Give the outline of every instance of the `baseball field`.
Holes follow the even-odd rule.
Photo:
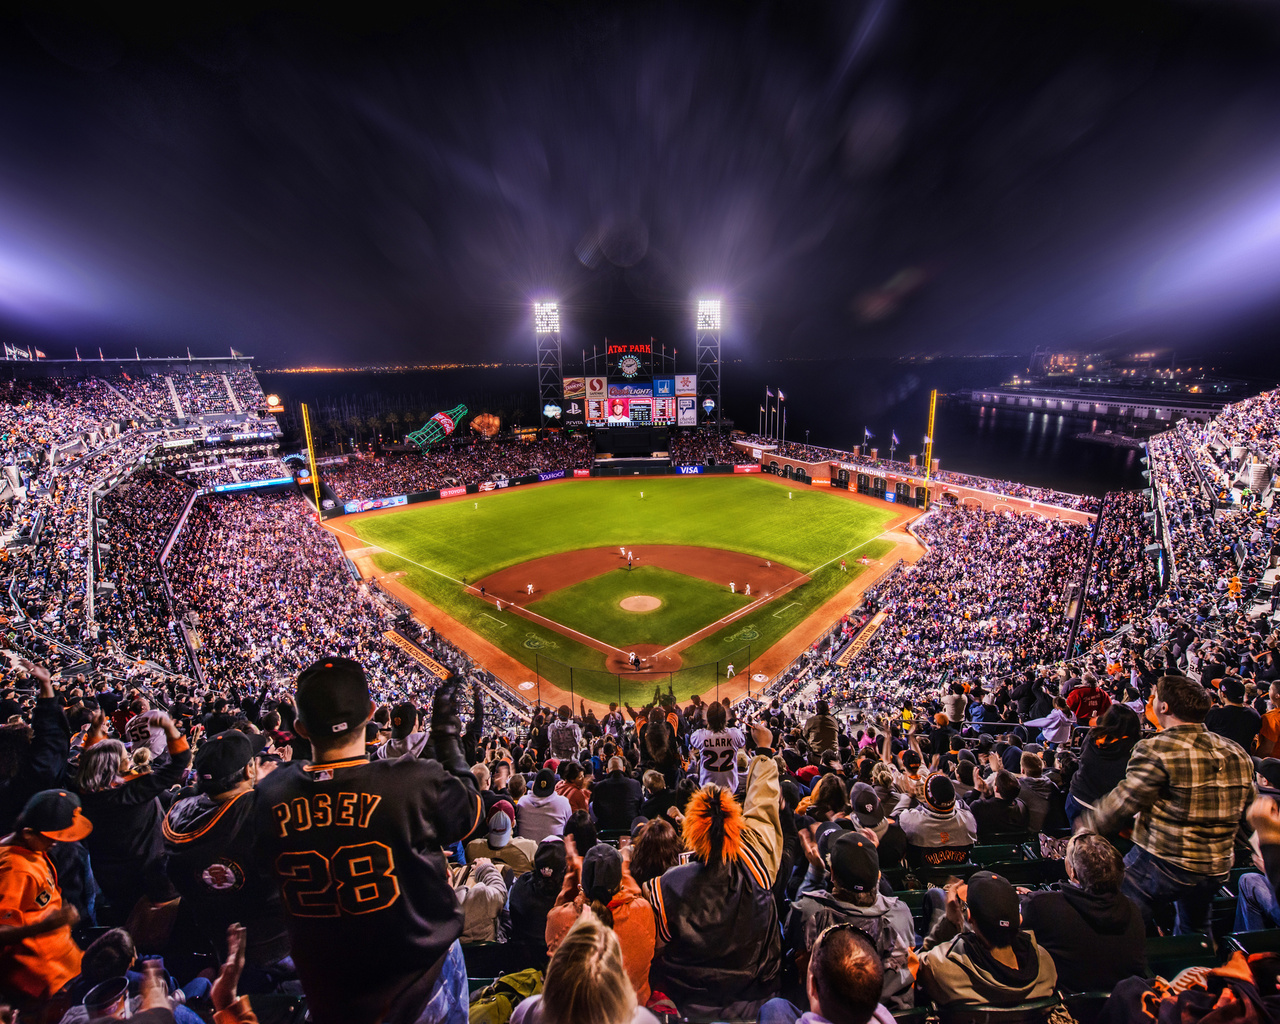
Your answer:
[[[339,521],[338,530],[353,534],[372,551],[375,566],[529,669],[528,682],[540,680],[594,701],[644,701],[656,684],[684,698],[713,689],[733,665],[738,674],[862,571],[859,558],[877,559],[894,545],[879,537],[902,510],[881,508],[808,487],[792,489],[770,478],[727,476],[588,480],[504,490]]]

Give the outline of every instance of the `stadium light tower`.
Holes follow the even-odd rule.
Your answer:
[[[562,344],[560,317],[557,302],[535,302],[534,307],[534,324],[538,369],[540,425],[545,428],[549,418],[546,411],[549,405],[558,405],[562,397],[563,385]]]
[[[698,398],[698,406],[704,417],[704,421],[721,421],[723,417],[721,386],[721,303],[719,299],[699,299],[696,322],[696,359]],[[707,402],[713,403],[708,411]]]

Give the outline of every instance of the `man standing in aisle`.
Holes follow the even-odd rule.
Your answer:
[[[314,744],[314,762],[284,764],[259,784],[255,821],[262,865],[278,880],[288,923],[294,960],[315,1024],[372,1024],[386,1020],[417,1024],[466,1024],[468,985],[459,943],[464,918],[451,886],[443,851],[477,829],[482,815],[482,802],[461,746],[461,726],[456,709],[458,678],[447,679],[436,690],[425,757],[368,761],[364,739],[373,708],[363,667],[348,659],[331,656],[304,670],[297,685],[298,732]]]
[[[1125,857],[1124,893],[1137,903],[1149,925],[1153,906],[1173,901],[1176,909],[1176,933],[1183,934],[1204,928],[1213,892],[1227,879],[1234,857],[1234,841],[1243,812],[1253,794],[1253,761],[1236,743],[1205,729],[1203,723],[1211,704],[1204,687],[1183,676],[1164,676],[1158,681],[1152,708],[1162,731],[1138,743],[1130,756],[1126,777],[1090,811],[1076,817],[1076,828],[1103,834],[1114,831],[1135,815],[1134,846]]]

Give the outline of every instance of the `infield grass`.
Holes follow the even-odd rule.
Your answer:
[[[606,702],[619,698],[619,680],[604,671],[605,655],[550,628],[497,609],[464,589],[462,583],[544,555],[583,548],[677,544],[722,548],[770,559],[809,574],[812,580],[681,653],[686,667],[670,681],[680,699],[712,688],[728,660],[745,672],[749,645],[753,659],[779,640],[859,572],[858,556],[877,558],[892,547],[889,541],[875,539],[899,510],[874,507],[803,486],[793,488],[756,476],[597,479],[503,490],[454,501],[426,503],[334,526],[384,550],[373,559],[382,572],[405,571],[404,584],[526,666],[543,678],[567,689],[571,664],[575,694]],[[741,605],[717,612],[716,601],[699,596],[704,586],[720,592],[721,599],[734,597],[704,581],[665,572],[675,590],[661,628],[680,640]],[[605,597],[583,596],[595,610],[577,606],[570,595],[574,587],[547,596],[530,609],[610,644],[607,634],[623,624],[604,619]],[[645,700],[654,685],[624,682],[623,699]],[[618,611],[633,625],[645,616]],[[847,574],[838,568],[842,556],[850,562]],[[646,642],[633,635],[627,643]]]
[[[751,599],[741,594],[732,594],[724,586],[654,566],[644,566],[629,570],[621,568],[557,591],[527,606],[530,610],[619,648],[642,644],[670,645],[684,639],[702,625],[717,621],[749,603]],[[649,612],[626,611],[619,603],[629,596],[651,596],[662,601],[661,606]]]

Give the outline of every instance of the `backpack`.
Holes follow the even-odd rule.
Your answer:
[[[530,996],[540,994],[543,986],[543,977],[541,971],[531,968],[495,979],[493,983],[470,995],[469,1024],[507,1024],[518,1004]]]
[[[797,902],[806,898],[819,905],[819,909],[807,919],[805,932],[806,948],[811,950],[818,936],[828,927],[838,924],[849,923],[864,934],[872,942],[883,963],[887,962],[893,949],[894,936],[891,928],[886,925],[886,916],[871,917],[850,913],[848,908],[826,893],[810,891],[803,894]]]

